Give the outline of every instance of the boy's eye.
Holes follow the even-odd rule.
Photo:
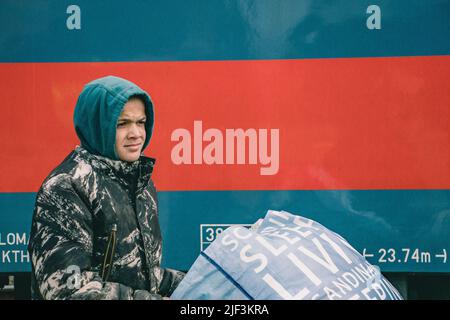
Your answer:
[[[137,122],[141,125],[145,125],[145,120],[141,121]]]
[[[119,123],[118,122],[117,127],[122,127],[126,124],[124,123]]]

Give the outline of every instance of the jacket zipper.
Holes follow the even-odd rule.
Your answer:
[[[103,263],[101,276],[103,281],[104,282],[108,281],[112,267],[113,260],[115,252],[116,247],[117,229],[117,225],[113,224],[110,235],[109,234],[108,242],[105,254]]]

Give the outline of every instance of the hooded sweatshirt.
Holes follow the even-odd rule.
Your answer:
[[[79,97],[75,108],[74,117],[74,123],[76,132],[81,142],[81,146],[93,154],[103,156],[115,160],[119,160],[115,150],[116,124],[124,106],[131,97],[136,96],[140,98],[144,103],[147,120],[145,125],[146,129],[146,138],[144,143],[143,150],[148,146],[153,131],[154,119],[153,104],[149,96],[146,92],[130,81],[118,77],[108,76],[93,81],[87,84],[84,88]]]
[[[148,145],[153,129],[153,105],[148,94],[133,83],[121,78],[109,76],[88,83],[80,94],[74,113],[75,128],[81,143],[46,178],[37,194],[28,249],[31,257],[32,273],[32,299],[160,299],[171,294],[185,274],[175,270],[160,268],[162,243],[158,217],[158,207],[156,189],[151,177],[156,160],[142,155],[137,161],[127,162],[119,160],[115,151],[116,124],[124,105],[131,97],[138,96],[144,102],[147,116],[146,126],[146,138],[143,149]]]

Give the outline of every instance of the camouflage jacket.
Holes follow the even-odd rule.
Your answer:
[[[171,294],[183,277],[185,273],[160,267],[162,243],[157,210],[157,195],[151,176],[155,160],[143,156],[133,163],[111,160],[101,156],[93,155],[79,145],[44,181],[37,195],[28,249],[30,254],[32,265],[32,298],[37,299],[160,299]]]

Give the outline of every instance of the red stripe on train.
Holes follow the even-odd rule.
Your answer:
[[[145,154],[158,158],[153,178],[159,190],[260,190],[345,189],[450,189],[450,84],[450,55],[424,57],[246,61],[83,63],[1,63],[0,67],[2,124],[0,128],[0,147],[1,153],[0,192],[35,192],[45,177],[78,143],[73,127],[72,116],[77,97],[84,84],[98,77],[111,74],[130,79],[148,91],[154,100],[156,120],[154,136]],[[257,153],[256,164],[249,164],[248,147],[245,164],[226,164],[226,129],[261,130],[279,129],[279,167],[276,174],[262,175],[263,164]],[[176,143],[170,140],[175,129],[188,129],[194,140],[194,120],[201,121],[203,133],[213,127],[223,135],[223,164],[206,165],[205,158],[197,159],[201,164],[174,164],[170,154]],[[203,142],[203,146],[196,145],[198,156],[210,142]],[[194,146],[192,141],[192,162],[194,162]],[[197,133],[197,143],[203,137]]]

